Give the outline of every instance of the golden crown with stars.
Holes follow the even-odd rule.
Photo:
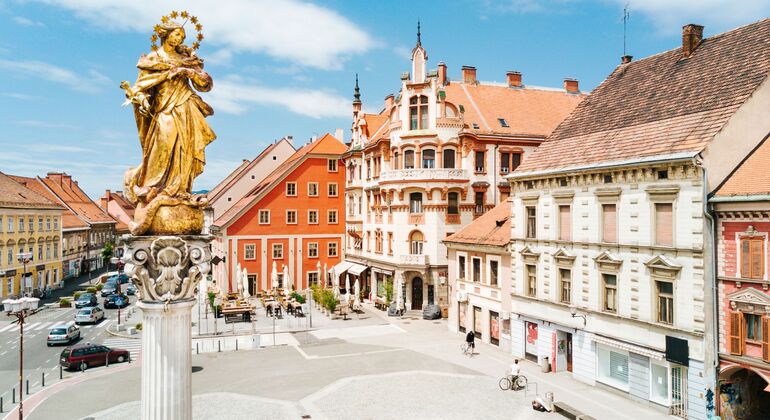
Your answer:
[[[200,44],[204,38],[202,31],[203,26],[199,21],[197,17],[192,15],[186,11],[176,12],[178,11],[173,11],[169,14],[161,17],[161,23],[164,25],[174,21],[174,19],[181,18],[185,20],[178,26],[183,27],[188,21],[192,24],[197,32],[196,39],[191,45],[192,50],[197,50],[200,46]],[[162,28],[161,24],[156,24],[153,29],[153,33],[151,37],[151,49],[155,52],[158,48],[157,42],[160,38],[160,35]]]

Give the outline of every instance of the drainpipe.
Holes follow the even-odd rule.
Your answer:
[[[497,206],[497,190],[498,188],[497,183],[497,179],[498,171],[496,165],[493,165],[493,198],[492,203]],[[493,156],[495,163],[497,163],[497,159],[498,153],[497,153],[499,145],[495,143],[494,148],[494,156]],[[510,161],[509,159],[509,163],[510,165]]]
[[[706,167],[700,159],[696,158],[693,161],[694,165],[702,169],[703,177],[703,211],[705,216],[709,222],[709,233],[712,241],[711,245],[712,249],[710,265],[712,273],[707,280],[710,284],[712,292],[712,300],[713,338],[713,356],[714,384],[718,383],[719,371],[719,324],[718,301],[718,294],[716,278],[717,276],[717,254],[718,250],[717,243],[717,235],[716,216],[713,212],[711,206],[708,202],[708,171]]]

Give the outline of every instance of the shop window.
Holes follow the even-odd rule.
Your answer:
[[[602,310],[606,312],[617,313],[617,306],[618,302],[617,291],[617,276],[612,274],[602,274],[603,284],[603,295]]]
[[[602,241],[608,243],[617,243],[617,213],[616,204],[602,204]]]
[[[597,372],[597,379],[606,384],[623,389],[627,389],[629,384],[629,358],[628,354],[619,352],[605,348],[602,346],[597,346],[597,359],[598,363]]]
[[[669,370],[667,366],[651,363],[651,370],[650,374],[651,376],[650,399],[657,403],[665,406],[669,405]]]
[[[536,297],[537,293],[537,275],[536,266],[532,265],[526,265],[527,287],[527,296],[532,297]]]
[[[472,258],[472,281],[475,282],[481,282],[481,259],[477,258]]]
[[[436,153],[434,149],[426,149],[422,151],[422,168],[431,169],[435,168],[435,153]]]
[[[490,320],[490,343],[494,345],[499,345],[499,332],[500,334],[499,313],[492,311],[489,312]]]
[[[559,239],[563,241],[571,241],[571,206],[567,205],[563,205],[558,207],[559,211]]]
[[[560,303],[571,304],[571,292],[572,288],[571,275],[571,270],[567,269],[559,269],[560,293]]]
[[[528,206],[524,209],[526,209],[527,222],[526,229],[526,238],[536,238],[536,230],[537,224],[536,220],[537,214],[535,206]]]
[[[656,289],[658,306],[657,311],[657,321],[666,324],[673,324],[674,318],[674,308],[673,283],[665,281],[656,281]]]
[[[455,168],[455,150],[453,149],[443,149],[443,168],[447,168],[451,169]]]
[[[464,280],[466,277],[466,257],[461,255],[459,256],[458,257],[458,279]]]
[[[673,246],[673,205],[670,203],[655,203],[655,244],[663,246]]]
[[[747,237],[741,239],[740,243],[741,247],[740,255],[741,261],[741,270],[740,277],[745,278],[762,279],[764,276],[764,237]]]

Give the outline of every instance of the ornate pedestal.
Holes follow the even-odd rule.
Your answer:
[[[191,313],[195,300],[195,288],[203,277],[210,269],[210,236],[195,235],[185,236],[137,236],[125,235],[123,239],[125,249],[126,273],[137,286],[138,306],[143,310],[143,322],[141,412],[143,420],[168,419],[191,419]]]

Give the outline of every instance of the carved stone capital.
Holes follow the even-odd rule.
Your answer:
[[[195,298],[195,288],[200,281],[210,270],[211,253],[209,245],[212,237],[208,235],[170,236],[139,236],[125,235],[123,239],[124,243],[125,272],[137,287],[138,298],[145,302],[163,302],[170,303]]]

